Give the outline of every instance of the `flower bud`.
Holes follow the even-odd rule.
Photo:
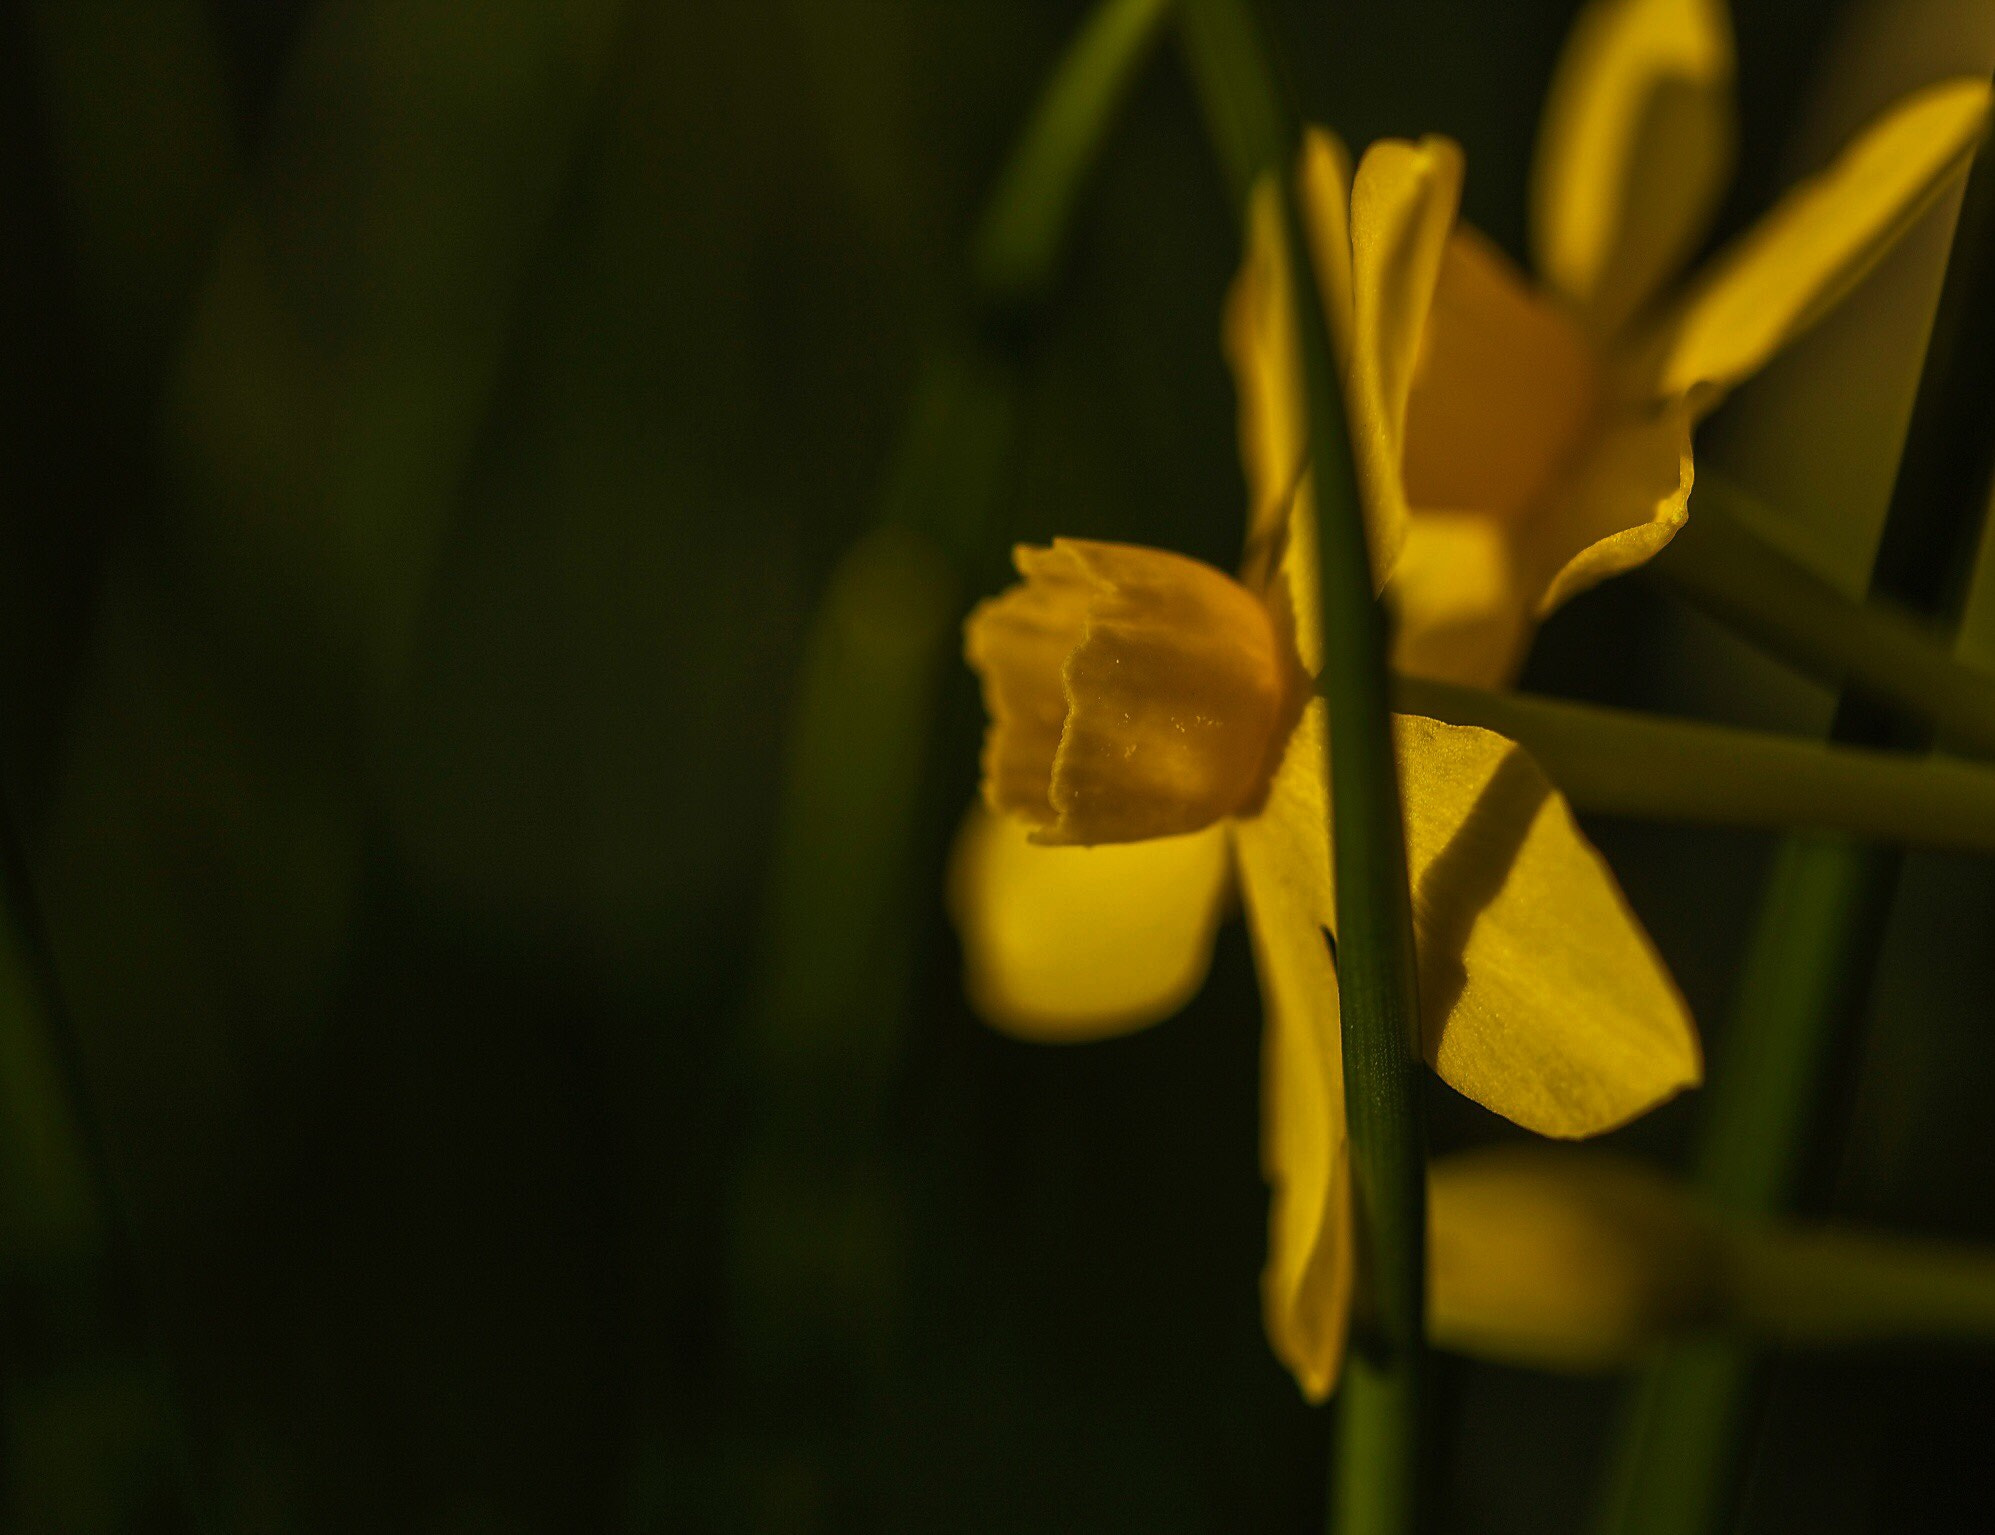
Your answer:
[[[1049,548],[1019,546],[1013,555],[1024,582],[979,605],[966,624],[966,656],[981,678],[990,722],[983,755],[985,797],[994,808],[1026,819],[1041,843],[1092,844],[1135,841],[1187,833],[1257,806],[1304,695],[1299,666],[1261,599],[1222,572],[1181,555],[1125,545],[1059,539]]]

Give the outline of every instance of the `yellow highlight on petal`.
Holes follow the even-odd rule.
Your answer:
[[[1602,858],[1579,830],[1565,801],[1522,747],[1492,732],[1403,715],[1397,723],[1427,1054],[1443,1080],[1484,1106],[1539,1134],[1569,1138],[1600,1134],[1637,1116],[1701,1080],[1701,1053],[1688,1009]]]
[[[1417,143],[1389,140],[1372,145],[1360,163],[1352,186],[1351,213],[1353,319],[1347,402],[1354,448],[1378,570],[1389,573],[1404,536],[1406,498],[1401,471],[1408,403],[1420,357],[1422,337],[1458,207],[1464,166],[1460,148],[1445,138],[1429,137]]]
[[[1242,898],[1254,944],[1264,1012],[1263,1164],[1271,1190],[1268,1255],[1263,1277],[1263,1311],[1271,1345],[1311,1401],[1325,1398],[1341,1369],[1355,1268],[1337,979],[1327,932],[1334,920],[1328,817],[1326,708],[1315,699],[1293,731],[1261,814],[1236,824],[1234,835]]]
[[[1522,586],[1512,531],[1486,515],[1458,512],[1422,512],[1409,520],[1407,539],[1387,594],[1396,615],[1391,663],[1400,673],[1493,688],[1509,685],[1520,669],[1531,632],[1529,596]]]
[[[1532,616],[1540,620],[1575,595],[1608,578],[1635,569],[1662,550],[1686,522],[1694,475],[1691,409],[1686,401],[1674,398],[1650,410],[1628,412],[1601,430],[1573,469],[1557,497],[1518,534],[1519,557],[1539,593]]]
[[[1576,20],[1548,93],[1532,179],[1532,242],[1535,262],[1549,285],[1572,302],[1597,337],[1613,334],[1675,274],[1705,232],[1729,176],[1736,134],[1733,99],[1734,55],[1729,20],[1723,0],[1594,0]]]
[[[1928,87],[1905,98],[1861,133],[1824,172],[1796,187],[1736,244],[1717,258],[1660,333],[1641,353],[1655,393],[1666,398],[1694,391],[1706,406],[1758,368],[1848,292],[1966,166],[1988,127],[1991,88],[1985,79],[1959,79]]]
[[[976,807],[966,817],[951,855],[949,905],[963,943],[967,988],[972,1005],[988,1022],[1023,1039],[1075,1043],[1127,1033],[1163,1019],[1181,1008],[1204,980],[1228,891],[1230,858],[1226,828],[1216,826],[1193,835],[1097,848],[1051,847],[1033,843],[1027,823]]]

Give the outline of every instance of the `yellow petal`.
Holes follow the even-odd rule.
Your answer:
[[[1419,363],[1405,407],[1401,469],[1407,502],[1416,509],[1482,512],[1507,519],[1523,515],[1542,502],[1597,415],[1601,388],[1593,347],[1558,305],[1545,299],[1486,236],[1464,225],[1449,238],[1422,338]]]
[[[1825,171],[1794,189],[1760,223],[1717,259],[1638,356],[1637,371],[1660,396],[1695,393],[1704,408],[1760,366],[1842,297],[1966,167],[1987,126],[1991,87],[1982,79],[1960,79],[1931,86],[1904,99],[1860,134]]]
[[[1520,523],[1518,559],[1536,596],[1534,617],[1543,618],[1580,591],[1649,561],[1685,523],[1693,479],[1691,407],[1685,400],[1675,398],[1649,410],[1630,410],[1599,432],[1554,499],[1539,515]]]
[[[1480,687],[1509,686],[1521,666],[1531,631],[1532,594],[1522,587],[1509,529],[1492,517],[1469,513],[1414,512],[1409,519],[1405,544],[1387,592],[1394,608],[1393,665],[1401,673]]]
[[[1594,0],[1576,20],[1549,89],[1531,184],[1533,255],[1547,284],[1570,300],[1597,336],[1612,334],[1672,277],[1706,231],[1729,176],[1735,137],[1734,54],[1729,20],[1722,0]]]
[[[1348,148],[1338,135],[1313,126],[1306,131],[1297,172],[1297,183],[1304,228],[1335,354],[1341,365],[1348,366],[1353,318],[1353,275],[1350,226],[1352,175]]]
[[[1326,932],[1334,915],[1329,861],[1325,708],[1314,700],[1294,732],[1262,813],[1234,825],[1237,866],[1264,999],[1264,1168],[1272,1190],[1268,1257],[1263,1279],[1264,1316],[1271,1344],[1310,1400],[1322,1400],[1334,1386],[1343,1357],[1354,1271],[1347,1144],[1336,977]]]
[[[1353,443],[1377,571],[1390,572],[1404,535],[1407,501],[1401,473],[1408,399],[1420,357],[1422,339],[1459,201],[1463,167],[1460,149],[1447,139],[1428,137],[1417,144],[1389,139],[1373,145],[1362,158],[1353,184],[1351,210],[1353,325],[1347,394]]]
[[[1439,1159],[1430,1168],[1430,1336],[1437,1345],[1489,1359],[1539,1368],[1589,1371],[1633,1363],[1674,1335],[1719,1321],[1726,1257],[1716,1229],[1668,1179],[1620,1158],[1541,1147],[1508,1147]]]
[[[1174,1013],[1196,992],[1206,973],[1227,890],[1230,857],[1226,829],[1218,825],[1193,835],[1097,848],[1049,847],[1031,843],[1029,823],[976,807],[967,816],[953,848],[949,876],[950,909],[963,943],[966,988],[977,1013],[1005,1032],[1037,1041],[1068,1042],[1108,1037],[1144,1027]]]
[[[1558,1137],[1592,1136],[1623,1124],[1701,1079],[1701,1056],[1688,1009],[1606,865],[1577,827],[1567,804],[1526,751],[1493,732],[1403,715],[1397,722],[1427,1055],[1441,1076],[1460,1092],[1531,1131]]]
[[[1286,523],[1307,450],[1302,378],[1294,316],[1293,275],[1287,258],[1280,201],[1275,182],[1264,177],[1250,198],[1244,258],[1226,297],[1223,314],[1223,348],[1235,381],[1239,448],[1249,499],[1244,576],[1252,585],[1260,584]]]
[[[1264,179],[1250,198],[1245,256],[1226,299],[1222,343],[1237,386],[1239,448],[1249,491],[1249,515],[1243,576],[1252,586],[1261,584],[1286,535],[1308,449],[1304,389],[1295,324],[1295,298],[1279,200],[1272,180]],[[1336,136],[1312,127],[1305,136],[1297,180],[1301,212],[1333,348],[1341,364],[1349,355],[1352,305],[1349,221],[1350,179],[1348,152]]]

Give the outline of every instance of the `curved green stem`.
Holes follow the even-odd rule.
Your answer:
[[[1523,694],[1500,693],[1402,676],[1395,688],[1395,705],[1404,712],[1495,730],[1524,745],[1578,809],[1633,818],[1849,834],[1881,843],[1995,853],[1995,768],[1955,759],[1840,744]]]
[[[1978,755],[1995,756],[1995,676],[1958,661],[1938,630],[1887,599],[1853,600],[1784,550],[1761,530],[1773,522],[1773,514],[1737,485],[1708,473],[1700,475],[1691,520],[1651,568],[1672,590],[1816,680],[1895,707],[1931,723],[1952,745]]]
[[[1087,21],[1055,69],[987,205],[972,247],[970,267],[976,299],[989,305],[1036,301],[1054,281],[1071,224],[1074,203],[1129,89],[1161,33],[1170,0],[1105,0]]]
[[[823,1472],[812,1498],[833,1499],[841,1437],[891,1334],[899,1192],[882,1164],[878,1107],[898,1059],[909,966],[923,771],[942,679],[954,648],[968,571],[981,563],[1011,446],[1020,372],[1018,317],[1057,281],[1079,192],[1166,14],[1166,0],[1102,0],[1056,67],[983,214],[965,264],[963,313],[936,339],[917,383],[867,533],[841,558],[813,615],[791,725],[759,970],[745,1047],[754,1100],[764,1111],[746,1133],[735,1205],[734,1362],[743,1396],[784,1405],[774,1456]],[[799,1368],[792,1343],[836,1286],[855,1326],[809,1368]],[[770,1244],[771,1233],[810,1234]]]

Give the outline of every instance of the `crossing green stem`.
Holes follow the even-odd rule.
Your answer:
[[[1792,735],[1704,723],[1525,694],[1501,693],[1402,676],[1394,689],[1395,707],[1405,712],[1498,731],[1526,747],[1576,808],[1640,819],[1855,835],[1879,843],[1995,853],[1995,767],[1943,756],[1831,743]]]
[[[1776,514],[1732,482],[1709,473],[1700,475],[1690,522],[1653,565],[1654,573],[1672,590],[1772,654],[1823,682],[1931,722],[1956,749],[1995,758],[1995,676],[1957,660],[1939,629],[1881,595],[1864,602],[1846,595],[1763,533]]]

